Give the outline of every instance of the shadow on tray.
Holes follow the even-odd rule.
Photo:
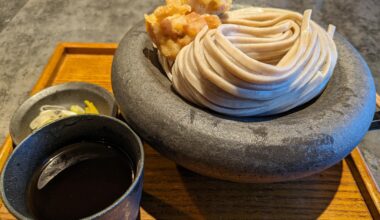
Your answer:
[[[157,183],[153,190],[153,180],[147,179],[142,199],[142,206],[149,214],[158,219],[219,219],[223,216],[223,219],[264,219],[268,218],[273,219],[316,219],[325,211],[334,197],[340,183],[342,172],[342,161],[340,163],[318,174],[298,180],[289,182],[268,184],[243,184],[221,181],[199,175],[179,166],[175,170],[178,175],[172,175],[164,174],[156,179]],[[145,192],[150,190],[152,193]]]

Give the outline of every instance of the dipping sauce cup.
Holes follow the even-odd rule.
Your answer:
[[[111,117],[100,115],[80,115],[59,120],[48,125],[38,130],[34,133],[30,135],[19,144],[8,160],[1,175],[0,184],[0,190],[2,199],[5,205],[14,216],[20,219],[37,219],[30,207],[29,188],[36,171],[52,160],[51,155],[67,146],[71,146],[76,143],[83,141],[92,141],[106,143],[112,146],[117,146],[122,153],[123,151],[130,161],[133,174],[131,184],[113,203],[90,215],[83,218],[88,219],[135,219],[139,216],[139,211],[143,180],[144,158],[143,146],[139,137],[134,133],[130,127],[120,120]],[[73,149],[70,154],[66,154],[75,157]],[[112,190],[112,187],[101,190]]]

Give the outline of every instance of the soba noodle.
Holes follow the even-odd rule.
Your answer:
[[[311,10],[306,10],[303,15],[292,11],[269,8],[247,8],[228,12],[223,16],[223,24],[216,29],[210,30],[206,27],[196,36],[195,40],[180,51],[168,75],[178,93],[188,100],[200,106],[206,107],[220,113],[235,116],[269,115],[283,112],[305,103],[317,95],[324,89],[332,74],[337,60],[337,52],[333,37],[335,26],[329,25],[327,32],[311,20]]]

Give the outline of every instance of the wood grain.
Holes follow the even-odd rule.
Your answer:
[[[374,180],[374,178],[365,163],[364,158],[357,147],[349,156],[352,162],[352,164],[350,167],[352,173],[357,181],[358,186],[364,198],[367,202],[370,210],[372,214],[375,219],[380,219],[380,215],[378,210],[380,210],[380,195],[379,188],[377,184]]]
[[[377,218],[379,213],[378,198],[372,181],[365,171],[366,165],[356,150],[348,157],[336,165],[318,174],[295,181],[270,184],[241,184],[221,181],[201,176],[178,166],[160,155],[152,148],[145,144],[144,146],[146,158],[143,195],[141,206],[141,219],[318,219],[368,219]],[[110,74],[112,59],[117,44],[98,44],[64,43],[59,45],[32,92],[32,94],[47,86],[72,81],[85,81],[100,85],[111,91]],[[12,149],[12,144],[9,137],[0,150],[0,170]],[[0,219],[14,219],[7,211],[5,207],[0,202]]]

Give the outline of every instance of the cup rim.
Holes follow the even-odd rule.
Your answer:
[[[80,115],[77,115],[64,118],[51,123],[41,128],[27,136],[22,142],[17,145],[10,156],[7,160],[1,172],[0,181],[0,196],[4,204],[11,214],[18,218],[25,219],[32,219],[34,218],[29,218],[21,214],[21,213],[14,209],[5,195],[4,180],[5,171],[13,157],[14,153],[18,151],[23,144],[32,136],[49,129],[57,123],[61,123],[67,120],[71,120],[74,118],[104,118],[120,125],[127,129],[132,135],[135,140],[137,140],[140,152],[141,152],[141,157],[136,166],[137,171],[134,179],[132,183],[124,193],[116,200],[105,208],[89,216],[85,217],[81,219],[93,219],[103,215],[108,212],[123,201],[126,197],[130,195],[132,191],[140,181],[143,177],[145,159],[145,155],[143,145],[141,140],[139,136],[130,128],[128,124],[116,118],[104,115],[84,114]]]

